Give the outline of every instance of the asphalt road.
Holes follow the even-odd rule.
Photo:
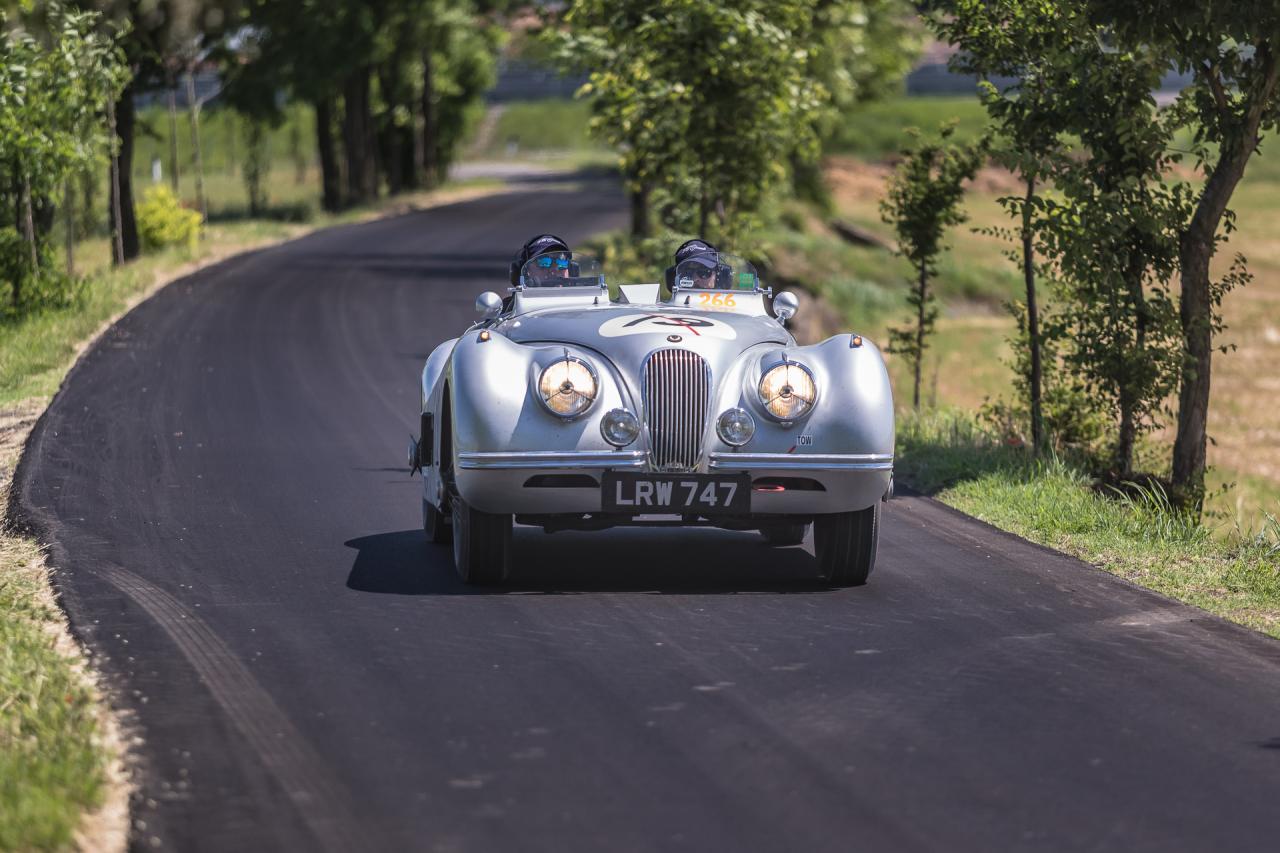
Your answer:
[[[886,506],[878,570],[866,588],[834,590],[815,583],[807,548],[769,550],[752,534],[699,530],[553,534],[518,529],[516,579],[510,590],[469,590],[454,580],[449,549],[427,544],[419,530],[419,482],[403,470],[404,447],[416,423],[418,370],[431,347],[469,322],[476,293],[502,284],[509,255],[533,231],[554,230],[571,239],[622,223],[623,199],[607,186],[573,193],[516,193],[326,232],[227,262],[174,284],[129,314],[84,357],[37,428],[19,474],[15,514],[45,536],[74,627],[98,658],[139,733],[138,849],[243,850],[1274,850],[1280,838],[1280,646],[914,497]]]

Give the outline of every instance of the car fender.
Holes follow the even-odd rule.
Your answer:
[[[892,391],[883,357],[874,343],[860,336],[841,334],[809,346],[759,346],[745,353],[738,367],[738,382],[727,381],[721,386],[717,412],[737,405],[751,413],[757,424],[756,434],[743,451],[762,453],[866,454],[893,457],[895,441]],[[813,374],[818,393],[812,412],[791,423],[780,423],[767,414],[756,389],[764,372],[785,359],[805,365]]]
[[[602,437],[599,420],[611,409],[622,407],[637,411],[634,401],[612,362],[590,348],[565,343],[519,344],[493,331],[485,339],[475,330],[459,337],[447,370],[455,486],[460,494],[477,508],[486,509],[479,496],[471,497],[472,469],[477,463],[473,454],[513,454],[558,452],[617,453]],[[536,386],[542,370],[567,355],[585,360],[595,369],[598,385],[596,400],[584,414],[569,420],[549,412],[537,395]],[[639,441],[624,450],[630,454],[645,449]]]

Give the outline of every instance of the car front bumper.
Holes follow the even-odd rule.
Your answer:
[[[600,482],[605,470],[650,471],[647,455],[644,451],[525,451],[521,452],[463,452],[458,455],[454,475],[457,488],[467,503],[484,512],[545,515],[599,513],[602,508]],[[807,515],[863,510],[881,499],[889,489],[893,466],[893,454],[836,454],[711,452],[698,473],[749,472],[753,482],[751,515]]]

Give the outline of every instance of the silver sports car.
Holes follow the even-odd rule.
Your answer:
[[[409,444],[410,466],[423,472],[423,528],[434,543],[452,542],[457,572],[466,583],[499,583],[507,576],[513,522],[541,526],[548,532],[671,523],[759,531],[770,545],[801,544],[811,524],[818,573],[833,585],[864,584],[875,565],[881,500],[891,491],[895,432],[891,390],[882,355],[872,342],[855,333],[800,347],[784,326],[798,305],[790,292],[772,296],[750,263],[721,253],[700,268],[672,267],[662,284],[624,285],[613,300],[597,263],[583,256],[536,257],[521,269],[507,299],[488,291],[476,299],[482,319],[457,338],[441,343],[427,359],[421,378],[421,437]]]

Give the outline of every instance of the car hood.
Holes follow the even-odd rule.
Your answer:
[[[706,359],[717,381],[742,352],[754,346],[768,344],[786,346],[794,345],[794,339],[776,320],[766,317],[664,305],[651,306],[609,305],[539,310],[510,318],[497,325],[495,330],[516,342],[526,344],[565,343],[593,349],[610,359],[619,370],[636,378],[647,356],[655,350],[675,347],[694,351]]]

